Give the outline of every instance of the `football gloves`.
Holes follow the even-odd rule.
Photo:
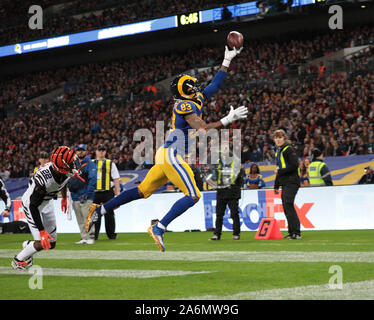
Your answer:
[[[220,120],[224,127],[231,123],[237,120],[246,118],[248,114],[248,110],[247,107],[243,106],[241,106],[236,109],[234,109],[231,105],[230,107],[230,111],[228,115]]]
[[[47,250],[51,248],[51,245],[49,240],[54,241],[54,240],[48,232],[44,230],[43,230],[41,231],[40,232],[40,241],[43,248],[43,249]]]
[[[88,198],[87,194],[84,194],[80,196],[80,203],[82,204],[86,203]]]
[[[227,44],[225,47],[224,59],[222,63],[223,66],[228,68],[230,64],[232,59],[242,51],[243,47],[239,48],[241,49],[236,49],[234,46],[233,50],[229,50]]]
[[[67,197],[63,197],[61,201],[61,208],[62,212],[66,213],[67,211]]]

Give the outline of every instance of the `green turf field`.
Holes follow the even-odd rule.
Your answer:
[[[11,268],[10,263],[13,256],[18,253],[24,240],[31,239],[31,235],[0,235],[0,275],[1,299],[123,299],[127,300],[206,299],[242,300],[261,299],[374,299],[374,230],[357,230],[355,231],[304,231],[302,240],[254,240],[255,232],[242,232],[240,241],[233,241],[231,233],[225,231],[220,241],[207,241],[212,233],[204,232],[180,233],[167,232],[165,239],[166,252],[161,253],[147,233],[118,234],[117,240],[108,240],[103,233],[94,245],[77,245],[73,243],[80,238],[78,234],[59,234],[56,249],[38,253],[34,257],[34,274],[23,271],[16,271]],[[341,277],[342,285],[333,279]],[[40,288],[30,289],[30,283],[35,285]],[[336,272],[329,273],[331,266]],[[37,277],[41,270],[43,277]]]

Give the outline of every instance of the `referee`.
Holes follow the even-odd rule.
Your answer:
[[[96,151],[96,159],[92,161],[95,162],[97,170],[97,181],[93,204],[100,204],[104,203],[108,201],[120,193],[119,173],[117,168],[115,164],[112,160],[106,158],[106,154],[107,150],[103,144],[98,144]],[[117,234],[115,232],[115,218],[113,210],[109,210],[104,216],[105,220],[105,227],[108,238],[113,240],[116,239]],[[99,235],[101,224],[101,216],[95,224],[95,240],[97,240]]]
[[[298,173],[298,158],[295,151],[291,146],[288,140],[285,131],[281,129],[275,131],[273,138],[277,148],[276,156],[277,168],[275,171],[276,175],[274,190],[277,195],[280,185],[282,188],[282,194],[281,196],[283,208],[285,213],[288,225],[288,235],[284,238],[295,239],[301,239],[300,222],[294,206],[294,200],[300,186],[300,179]]]

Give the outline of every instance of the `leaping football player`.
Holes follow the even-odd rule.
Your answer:
[[[177,201],[161,220],[148,228],[148,232],[158,246],[161,251],[165,251],[163,238],[167,226],[175,219],[200,200],[200,193],[195,181],[194,174],[187,163],[178,152],[177,145],[183,144],[185,154],[188,154],[188,147],[191,141],[188,134],[188,130],[208,130],[214,128],[220,128],[228,125],[233,121],[246,118],[248,111],[246,107],[242,106],[236,109],[231,108],[229,114],[217,122],[207,123],[201,119],[205,102],[218,91],[225,78],[232,59],[241,52],[243,48],[230,50],[226,46],[222,65],[210,84],[201,92],[196,79],[188,75],[180,75],[171,82],[171,91],[175,99],[172,116],[172,129],[168,136],[164,145],[157,150],[155,157],[155,165],[150,169],[145,178],[139,186],[125,191],[102,205],[92,204],[90,208],[86,224],[87,233],[99,217],[108,211],[135,200],[149,197],[161,186],[169,181],[181,190],[185,196]],[[180,135],[176,136],[172,133],[177,129],[184,134]]]
[[[23,250],[16,255],[11,263],[14,269],[24,270],[32,266],[33,262],[33,256],[37,251],[53,249],[55,247],[57,238],[56,229],[56,220],[54,211],[53,200],[57,195],[60,190],[65,200],[66,198],[66,185],[69,179],[76,171],[76,165],[78,158],[73,150],[65,146],[60,146],[52,151],[49,162],[37,170],[30,180],[28,188],[22,197],[22,204],[29,228],[35,241],[25,241],[23,244]],[[62,202],[62,210],[66,212],[66,200]]]

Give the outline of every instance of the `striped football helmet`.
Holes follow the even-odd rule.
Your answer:
[[[197,79],[191,76],[184,74],[177,76],[171,83],[171,91],[175,99],[195,99],[196,97],[196,93],[200,91],[200,87],[199,87]]]
[[[61,146],[54,149],[50,157],[50,161],[51,161],[55,170],[59,172],[64,174],[71,173],[76,170],[76,166],[75,162],[76,162],[78,158],[73,149],[70,148],[65,146]]]

